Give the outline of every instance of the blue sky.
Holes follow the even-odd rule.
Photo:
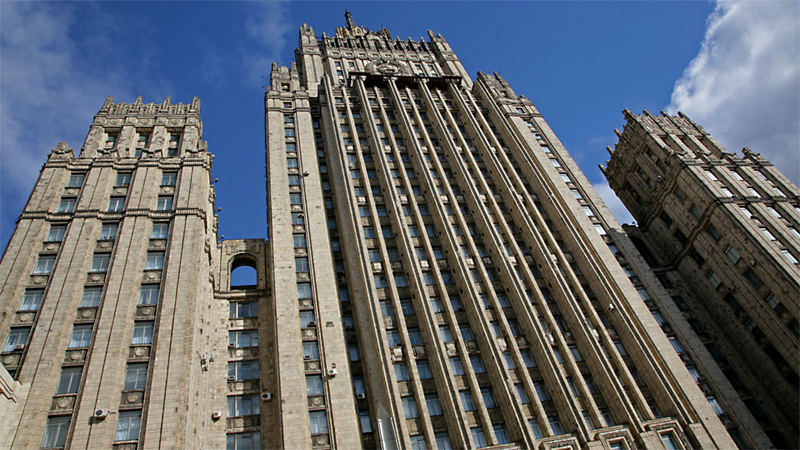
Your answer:
[[[291,63],[300,24],[310,23],[319,36],[342,25],[344,9],[349,8],[358,24],[375,29],[384,26],[401,38],[426,36],[428,28],[444,35],[474,78],[476,71],[500,72],[518,93],[531,98],[604,199],[609,193],[597,165],[607,160],[605,146],[615,144],[613,129],[623,127],[622,109],[685,111],[734,152],[746,145],[770,157],[796,184],[800,175],[797,146],[800,141],[800,47],[800,3],[794,2],[581,2],[232,2],[116,2],[22,3],[1,1],[0,8],[0,243],[4,247],[49,150],[62,140],[79,151],[92,117],[109,94],[117,100],[132,101],[140,94],[145,102],[161,102],[166,95],[176,102],[201,97],[204,137],[214,155],[221,234],[227,238],[266,237],[264,158],[263,95],[271,62]],[[618,205],[610,204],[617,217],[626,217]]]

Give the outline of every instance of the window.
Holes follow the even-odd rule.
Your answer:
[[[147,363],[137,363],[133,364],[128,364],[126,370],[124,390],[141,390],[146,388],[148,365]]]
[[[306,257],[296,257],[295,260],[295,268],[297,272],[309,272],[309,265],[308,258]]]
[[[67,415],[68,416],[62,416],[48,417],[44,435],[41,446],[43,448],[63,448],[66,444],[66,439],[69,427],[71,416]]]
[[[434,435],[437,447],[438,450],[452,450],[448,435],[446,431],[441,431],[443,432],[438,432]]]
[[[316,326],[315,317],[314,312],[309,310],[304,310],[299,313],[300,324],[301,328],[312,328]]]
[[[705,170],[705,173],[708,178],[713,181],[718,181],[718,178],[709,170]]]
[[[521,350],[520,352],[522,356],[522,358],[527,368],[531,368],[536,367],[536,364],[534,359],[532,355],[529,350]]]
[[[152,251],[147,253],[147,258],[145,268],[145,270],[162,270],[164,261],[164,251]]]
[[[672,433],[667,432],[660,434],[660,436],[662,443],[667,450],[677,450],[680,448],[676,445],[675,438]]]
[[[348,345],[348,350],[349,358],[351,362],[355,362],[360,360],[360,356],[359,354],[358,347],[354,344],[350,344],[352,345]]]
[[[312,298],[312,290],[311,283],[307,282],[297,283],[297,290],[298,298],[301,299]]]
[[[256,415],[260,414],[260,399],[258,395],[254,394],[248,395],[235,395],[227,397],[227,413],[228,417],[236,417]]]
[[[462,390],[458,392],[463,407],[465,412],[473,411],[476,409],[473,400],[472,396],[469,390]]]
[[[328,427],[326,411],[309,411],[311,433],[312,435],[319,434],[328,434]]]
[[[487,443],[485,438],[484,433],[481,427],[475,427],[470,429],[472,438],[476,448],[486,447]]]
[[[716,399],[713,395],[705,397],[707,400],[716,414],[720,416],[726,413],[724,410]]]
[[[454,376],[459,376],[464,375],[464,372],[463,367],[459,358],[457,357],[451,357],[449,360],[451,371],[452,371]]]
[[[792,264],[798,264],[798,260],[790,251],[786,249],[782,249],[781,252]]]
[[[293,212],[291,213],[292,223],[294,225],[303,225],[305,224],[304,219],[304,214],[301,212]]]
[[[304,359],[315,360],[319,360],[319,353],[318,344],[315,342],[303,342],[303,347]]]
[[[104,241],[112,241],[115,239],[117,231],[117,223],[102,223],[100,233],[99,240]]]
[[[306,378],[307,396],[319,396],[323,395],[323,383],[321,375],[307,375]]]
[[[228,434],[226,437],[226,446],[227,450],[257,450],[261,448],[260,439],[260,432],[252,432],[248,433],[242,433]]]
[[[142,321],[140,322],[135,322],[134,330],[131,345],[139,345],[150,344],[152,343],[153,327],[153,321]]]
[[[528,422],[529,426],[530,427],[533,434],[536,439],[540,439],[544,436],[543,435],[539,426],[538,422],[534,418],[530,418]]]
[[[258,317],[258,308],[257,302],[235,302],[231,301],[229,305],[229,318],[243,318]]]
[[[395,363],[394,366],[395,374],[398,382],[404,381],[408,381],[410,379],[406,363]]]
[[[80,305],[80,307],[98,307],[99,305],[102,292],[102,287],[85,287]]]
[[[24,294],[22,302],[18,310],[21,311],[37,311],[39,308],[43,294],[43,289],[27,289]]]
[[[714,225],[710,224],[708,224],[706,228],[706,232],[716,241],[720,240],[722,236],[722,234]]]
[[[68,181],[67,186],[69,188],[76,188],[81,187],[83,183],[85,178],[85,174],[83,173],[72,173]]]
[[[69,367],[63,369],[59,381],[56,394],[73,394],[77,393],[80,385],[82,367]]]
[[[3,352],[9,352],[20,349],[26,344],[30,329],[29,327],[23,327],[19,328],[11,328],[5,345],[3,348]]]
[[[51,225],[49,231],[46,241],[49,242],[60,242],[62,241],[66,231],[66,225]]]
[[[417,360],[417,368],[418,374],[420,379],[431,379],[433,376],[429,364],[427,360]]]
[[[138,132],[137,143],[136,148],[139,149],[143,149],[147,147],[149,141],[150,135],[150,134],[142,132]]]
[[[726,187],[722,187],[721,189],[724,197],[733,197],[733,193]]]
[[[526,404],[530,403],[530,401],[525,391],[524,387],[521,383],[517,383],[516,385],[515,383],[515,389],[517,393],[517,395],[521,404]]]
[[[359,410],[359,417],[361,428],[362,433],[371,433],[372,429],[370,416],[368,410]]]
[[[670,335],[669,340],[673,347],[675,351],[679,354],[683,353],[684,350],[681,345],[677,338],[675,336],[671,336]]]
[[[116,181],[115,182],[114,187],[128,187],[130,183],[131,179],[131,173],[129,172],[119,172],[121,173],[117,173]]]
[[[108,205],[107,212],[120,212],[124,211],[125,201],[125,197],[119,196],[112,196],[109,201]]]
[[[725,252],[726,255],[732,263],[736,264],[740,259],[741,258],[737,250],[735,250],[732,246],[728,246]]]
[[[294,137],[295,135],[295,129],[293,128],[285,128],[285,137]]]
[[[159,195],[157,201],[156,210],[163,211],[168,211],[172,210],[173,200],[173,196],[169,196]]]
[[[474,373],[478,374],[485,373],[486,373],[486,370],[483,364],[482,360],[479,355],[471,355],[470,357],[470,361],[472,365]]]
[[[68,348],[88,348],[91,338],[93,325],[90,324],[86,325],[74,325]]]
[[[490,387],[481,387],[481,393],[484,403],[487,408],[495,408],[498,406],[493,395],[492,391]]]
[[[411,419],[419,417],[415,401],[413,396],[406,396],[402,398],[402,403],[406,419]]]
[[[90,272],[96,272],[103,273],[107,271],[110,259],[110,253],[99,253],[93,255],[92,265]]]
[[[76,201],[76,197],[62,197],[59,204],[57,211],[59,213],[69,213],[73,212],[75,207]]]
[[[138,305],[154,305],[158,304],[160,287],[158,284],[145,284],[141,286],[139,301]]]
[[[306,238],[304,234],[294,234],[293,237],[294,248],[305,248],[306,246]]]
[[[766,228],[764,227],[760,227],[760,230],[763,235],[768,239],[772,241],[775,241],[776,239],[774,235]]]
[[[151,234],[150,239],[167,239],[169,231],[169,223],[165,222],[154,222]]]
[[[175,186],[177,181],[177,172],[163,172],[162,175],[161,186]]]
[[[553,431],[554,435],[559,435],[564,434],[564,433],[557,415],[549,415],[548,418],[549,423]]]
[[[549,395],[547,391],[543,382],[539,380],[534,381],[534,387],[541,402],[549,401],[550,399]]]
[[[285,144],[286,152],[296,152],[297,150],[297,148],[296,143],[290,142],[286,142]]]
[[[722,282],[718,275],[712,270],[712,271],[707,272],[706,277],[714,289],[718,288]]]
[[[427,445],[426,447],[425,439],[423,435],[413,435],[415,436],[410,436],[411,450],[427,450]]]
[[[509,444],[510,440],[506,431],[503,424],[499,424],[493,426],[494,431],[499,445]]]

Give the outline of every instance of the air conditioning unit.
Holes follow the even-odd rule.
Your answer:
[[[24,349],[25,345],[23,344],[18,344],[14,346],[14,350],[17,351],[25,350]]]
[[[271,401],[272,399],[272,392],[266,391],[265,391],[261,393],[261,397],[262,401]]]
[[[356,396],[357,399],[362,400],[366,398],[366,394],[364,393],[357,393]]]
[[[316,325],[314,321],[310,321],[312,322],[309,322],[307,326],[308,328],[312,328],[316,327]]]
[[[217,421],[215,420],[219,420],[222,416],[222,412],[220,411],[214,411],[211,416],[212,420]]]
[[[332,369],[328,369],[327,374],[330,377],[334,377],[338,374],[338,370],[335,368],[330,368]]]
[[[105,419],[109,414],[110,413],[108,409],[99,409],[95,410],[92,417],[96,419]]]
[[[311,360],[311,356],[309,355],[304,355],[304,360]]]
[[[227,379],[229,381],[236,381],[236,377],[234,376],[228,376]]]

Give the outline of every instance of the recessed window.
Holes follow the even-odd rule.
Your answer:
[[[100,241],[112,241],[115,239],[117,232],[117,223],[102,223],[99,238]]]
[[[240,433],[228,434],[226,437],[226,445],[227,449],[245,450],[246,449],[261,449],[260,438],[260,432],[250,432],[248,433]]]
[[[43,255],[38,258],[37,263],[34,269],[33,274],[49,274],[51,273],[55,263],[55,255]]]
[[[169,231],[169,222],[154,222],[151,233],[150,239],[167,239]]]
[[[311,433],[312,435],[323,434],[328,434],[328,427],[326,411],[310,411],[309,414]]]
[[[229,305],[229,318],[233,319],[236,318],[250,318],[258,316],[258,306],[257,302],[253,301],[249,302],[235,302],[231,301]]]
[[[323,381],[321,375],[307,375],[306,378],[307,396],[319,396],[323,395]]]
[[[139,301],[138,305],[157,305],[159,300],[160,286],[157,284],[145,284],[141,286]]]
[[[48,417],[44,435],[41,446],[43,448],[63,448],[66,444],[66,439],[69,428],[71,415],[61,416]]]
[[[5,344],[2,351],[5,352],[9,352],[23,349],[27,342],[28,337],[30,332],[30,327],[19,327],[17,328],[11,328]]]
[[[236,348],[241,348],[254,347],[258,346],[258,330],[239,330],[237,331],[229,331],[229,346]]]
[[[161,186],[175,186],[177,181],[177,172],[164,172],[163,171],[162,176]]]
[[[158,196],[156,210],[163,211],[168,211],[172,210],[173,196]]]
[[[85,287],[80,305],[80,307],[85,308],[95,308],[99,306],[100,301],[102,293],[102,287]]]
[[[118,173],[116,179],[114,187],[128,187],[130,183],[131,179],[131,173],[129,172],[120,172],[122,173]]]
[[[99,253],[93,255],[92,265],[90,271],[95,272],[103,273],[107,271],[110,260],[110,253]]]
[[[124,390],[141,390],[146,388],[148,365],[147,363],[137,363],[133,364],[128,364],[126,370]]]
[[[147,258],[146,263],[145,270],[162,270],[164,261],[164,251],[153,251],[147,253]]]
[[[249,360],[245,361],[232,361],[228,362],[228,378],[238,381],[259,379],[259,366],[257,360]]]
[[[61,197],[59,205],[57,211],[59,213],[70,213],[74,211],[77,199],[74,197]]]
[[[137,410],[133,411],[120,411],[115,436],[115,442],[126,441],[134,441],[139,439],[141,415],[141,410]]]
[[[138,322],[135,322],[134,331],[131,344],[134,345],[144,345],[152,343],[153,327],[154,325],[152,321],[142,321]]]
[[[125,197],[118,196],[114,196],[110,198],[109,203],[107,208],[107,212],[120,212],[124,211],[125,201]]]
[[[86,325],[74,325],[72,333],[68,348],[87,348],[90,342],[92,334],[92,324]]]
[[[470,429],[472,439],[476,448],[486,447],[487,443],[482,427],[474,427]]]
[[[23,299],[18,309],[20,311],[37,311],[39,308],[43,294],[43,289],[26,289],[24,294]]]
[[[47,242],[60,242],[62,241],[66,231],[66,225],[51,225],[48,234],[47,238]]]
[[[69,367],[61,369],[62,371],[57,389],[55,394],[73,394],[77,393],[80,385],[82,367]]]
[[[72,188],[77,188],[82,186],[85,178],[85,174],[83,173],[72,173],[70,176],[69,181],[68,179],[67,187]]]

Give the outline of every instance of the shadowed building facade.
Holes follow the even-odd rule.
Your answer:
[[[733,390],[727,394],[730,398],[738,395],[769,436],[774,447],[798,448],[798,440],[798,354],[800,280],[800,190],[759,154],[745,148],[742,157],[729,152],[701,127],[684,115],[670,116],[635,115],[626,110],[624,114],[627,122],[605,170],[609,183],[638,222],[638,226],[626,228],[672,296],[691,327],[701,339],[722,372],[701,383],[718,385],[727,379]]]

